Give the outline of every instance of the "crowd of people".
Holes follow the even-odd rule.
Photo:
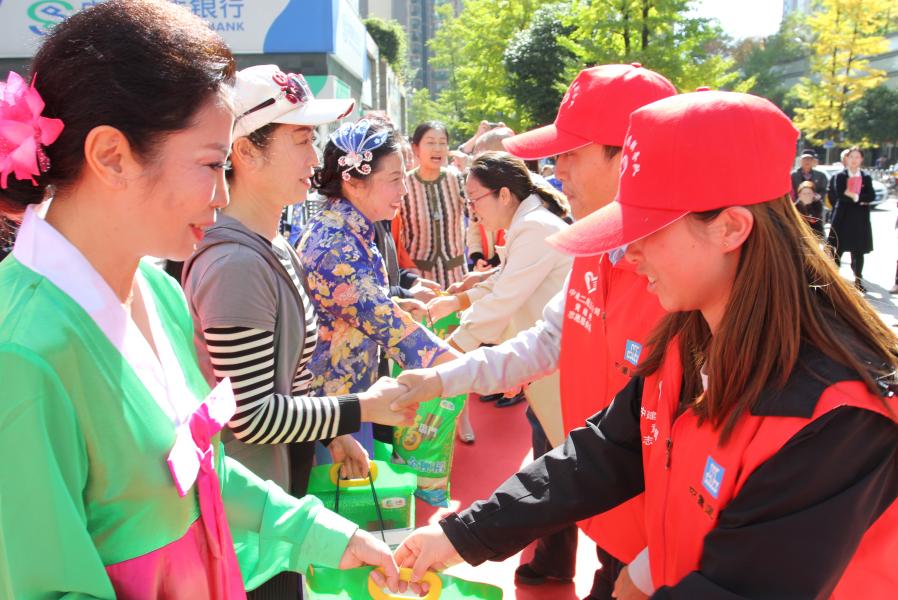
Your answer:
[[[869,213],[873,190],[859,147],[846,150],[843,172],[822,179],[809,152],[792,172],[799,132],[774,104],[755,95],[709,90],[681,93],[661,74],[637,64],[587,67],[570,84],[553,123],[522,134],[483,120],[473,137],[451,152],[447,127],[436,120],[419,124],[408,140],[383,113],[352,119],[353,101],[316,99],[302,76],[268,64],[237,70],[229,48],[190,11],[164,0],[109,0],[81,11],[55,28],[37,50],[28,80],[12,72],[0,89],[0,215],[19,224],[11,254],[0,265],[0,449],[0,592],[11,598],[295,599],[309,564],[345,569],[372,564],[375,585],[424,594],[423,573],[464,561],[504,560],[536,540],[536,553],[515,572],[522,586],[573,579],[579,527],[595,542],[600,564],[588,599],[891,598],[898,587],[893,555],[898,543],[898,339],[862,297],[864,255],[873,248]],[[392,442],[392,427],[411,425],[422,401],[470,394],[503,407],[526,401],[534,459],[485,499],[412,533],[395,551],[306,494],[317,442],[323,444],[344,477],[366,477],[375,442]],[[757,166],[749,177],[709,186],[707,173],[725,172],[733,161]],[[177,282],[147,260],[149,255],[183,263]],[[457,312],[460,322],[444,340],[432,331],[435,322]],[[466,410],[456,424],[463,444],[477,440]],[[852,254],[853,287],[837,271],[844,251]],[[317,127],[330,124],[323,152],[316,151]],[[825,238],[824,198],[832,203],[832,223]],[[312,193],[316,209],[291,213]],[[297,232],[283,236],[285,208]],[[400,567],[411,568],[411,583],[400,581]]]

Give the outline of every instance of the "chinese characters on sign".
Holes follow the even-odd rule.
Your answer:
[[[245,0],[171,0],[175,3],[184,6],[189,9],[196,15],[205,20],[213,30],[220,32],[229,31],[244,31],[243,9],[245,4]]]
[[[218,32],[246,31],[244,17],[245,0],[170,0],[174,3],[186,7],[198,16],[206,21],[210,28]],[[63,0],[40,0],[30,4],[27,10],[27,14],[30,20],[29,30],[36,35],[42,36],[48,34],[55,26],[74,13],[94,5],[103,0],[75,2],[70,2]]]

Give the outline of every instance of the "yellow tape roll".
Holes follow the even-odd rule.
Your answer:
[[[335,485],[339,483],[340,487],[357,487],[369,485],[368,477],[352,479],[340,479],[339,474],[340,469],[343,463],[334,463],[329,472],[330,481]],[[370,461],[370,472],[372,481],[376,481],[378,476],[378,467],[376,463]]]
[[[423,598],[423,600],[435,600],[439,598],[442,590],[442,582],[438,574],[429,570],[420,581],[420,583],[427,583],[429,587],[428,593]],[[373,600],[407,600],[407,597],[401,596],[396,596],[384,591],[369,577],[368,582],[368,590],[370,595]],[[412,568],[400,568],[400,580],[407,582],[411,581]],[[383,569],[379,567],[376,570],[383,574]]]

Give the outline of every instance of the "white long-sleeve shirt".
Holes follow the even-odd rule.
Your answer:
[[[562,290],[545,305],[541,319],[532,327],[522,331],[512,338],[496,346],[479,348],[455,360],[440,365],[435,368],[442,382],[444,395],[448,397],[472,391],[479,394],[489,394],[502,392],[523,385],[552,373],[558,368],[564,307],[568,283],[567,279]]]

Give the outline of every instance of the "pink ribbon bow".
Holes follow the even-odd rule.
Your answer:
[[[234,547],[223,505],[219,481],[215,468],[212,439],[228,422],[236,410],[236,403],[229,379],[223,379],[212,391],[184,425],[178,429],[175,443],[168,457],[167,461],[179,495],[185,496],[193,485],[197,484],[201,516],[211,554],[218,564],[221,589],[228,589],[227,598],[238,598],[245,597]]]
[[[50,161],[42,148],[57,140],[64,127],[62,120],[40,116],[46,105],[34,85],[28,86],[23,78],[15,72],[10,72],[6,82],[0,82],[0,188],[6,189],[9,175],[13,174],[19,180],[30,180],[36,185],[35,177],[48,170]]]

